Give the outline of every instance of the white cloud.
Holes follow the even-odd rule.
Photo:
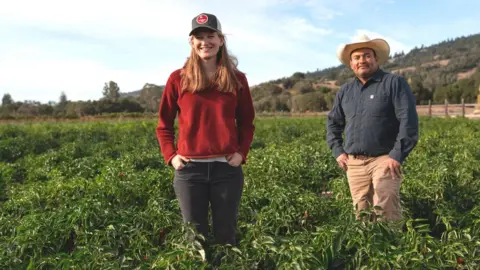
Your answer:
[[[442,20],[441,23],[431,21],[420,24],[415,24],[408,21],[396,22],[387,25],[383,25],[378,31],[387,32],[391,32],[391,36],[398,40],[402,40],[412,48],[416,46],[419,47],[422,45],[429,46],[445,40],[471,34],[478,33],[478,18],[464,17],[456,20]],[[395,29],[395,31],[391,31],[391,29]]]
[[[276,9],[280,7],[292,7],[296,5],[305,5],[309,1],[269,0],[244,0],[225,4],[224,0],[212,0],[207,3],[201,1],[183,0],[158,1],[148,0],[127,1],[123,0],[91,0],[75,1],[47,0],[39,2],[32,0],[16,0],[3,5],[0,11],[0,31],[8,34],[0,46],[0,50],[9,52],[7,57],[0,54],[0,93],[10,92],[17,100],[32,99],[44,102],[57,99],[61,91],[65,91],[70,99],[94,99],[100,96],[103,83],[110,80],[116,81],[123,91],[132,91],[141,88],[145,82],[164,84],[169,74],[175,69],[181,66],[188,55],[187,34],[190,29],[192,17],[202,12],[218,14],[229,43],[229,49],[238,57],[243,70],[251,74],[250,81],[253,84],[292,73],[300,68],[295,64],[288,64],[287,60],[295,62],[295,58],[312,59],[305,56],[309,45],[302,43],[309,39],[328,35],[330,30],[315,26],[313,22]],[[144,39],[161,44],[155,53],[162,56],[158,64],[138,65],[124,63],[120,69],[113,60],[127,58],[120,55],[115,59],[110,55],[99,55],[108,50],[131,51],[142,50],[141,44],[135,43],[139,47],[125,48],[127,41]],[[179,44],[184,44],[185,53],[179,54]],[[297,55],[286,57],[277,57],[293,52]],[[63,35],[60,41],[56,35]],[[83,39],[80,44],[77,39]],[[95,42],[101,43],[98,47]]]
[[[354,35],[350,37],[350,41],[354,41],[355,37],[359,35],[363,34],[367,35],[370,39],[379,38],[386,40],[389,43],[390,47],[390,54],[393,55],[394,53],[404,51],[406,54],[411,48],[405,44],[389,36],[384,35],[371,31],[363,29],[357,29]]]
[[[188,21],[194,16],[195,10],[191,5],[169,5],[167,1],[151,1],[145,0],[129,1],[121,0],[117,1],[109,0],[96,1],[92,0],[75,1],[47,0],[43,1],[17,0],[4,4],[0,10],[0,22],[8,24],[28,26],[40,26],[50,29],[60,29],[102,38],[118,38],[127,37],[132,38],[145,36],[154,37],[163,37],[167,35],[178,36],[188,31],[188,24],[174,24],[180,22]]]
[[[284,25],[283,29],[292,37],[296,39],[310,39],[314,36],[324,36],[329,34],[333,31],[326,29],[316,27],[308,22],[305,18],[292,18],[287,21]]]
[[[328,7],[326,5],[328,1],[309,0],[305,2],[305,6],[310,10],[310,14],[315,18],[321,20],[331,20],[335,18],[336,17],[341,16],[344,14],[343,13]],[[331,5],[337,7],[337,3],[332,2]]]
[[[123,91],[139,90],[145,83],[164,84],[169,74],[182,65],[189,53],[187,38],[192,18],[202,12],[217,14],[227,35],[229,49],[238,57],[241,69],[248,74],[250,83],[254,84],[290,75],[296,71],[310,71],[340,64],[334,55],[337,43],[347,40],[351,35],[337,29],[339,25],[351,29],[340,17],[350,15],[353,11],[360,12],[367,0],[247,0],[237,1],[211,0],[100,0],[65,1],[61,0],[17,0],[3,2],[0,13],[0,95],[8,91],[15,100],[32,99],[42,101],[57,100],[61,91],[65,91],[70,99],[94,99],[100,96],[104,82],[115,80]],[[403,42],[417,37],[404,37],[380,24],[374,31],[358,30],[366,32],[371,38],[383,36],[391,45],[392,53],[403,50],[407,52],[410,47]]]
[[[137,90],[143,86],[142,83],[156,81],[158,81],[158,74],[167,74],[173,70],[166,69],[164,65],[147,70],[130,70],[110,68],[95,61],[78,59],[59,59],[54,57],[47,51],[39,50],[34,47],[23,47],[17,49],[16,53],[1,59],[0,66],[0,74],[2,74],[2,79],[0,82],[0,89],[17,89],[10,93],[15,100],[36,100],[45,102],[51,100],[57,100],[61,92],[65,91],[69,100],[79,100],[96,99],[100,98],[103,84],[113,78],[121,87],[121,91],[126,90],[128,91]],[[31,90],[36,88],[36,92]]]

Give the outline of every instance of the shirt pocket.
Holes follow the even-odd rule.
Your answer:
[[[388,95],[370,95],[365,99],[364,106],[367,115],[379,117],[385,117],[389,114],[390,110],[390,96]]]
[[[351,97],[347,97],[342,100],[342,108],[344,112],[345,116],[345,117],[347,120],[352,119],[355,115],[355,106],[354,99]]]

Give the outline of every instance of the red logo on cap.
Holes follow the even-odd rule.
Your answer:
[[[205,24],[208,20],[208,16],[204,14],[202,14],[198,16],[196,20],[198,24]]]

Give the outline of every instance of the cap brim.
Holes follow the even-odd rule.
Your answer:
[[[201,27],[197,27],[191,30],[190,34],[189,32],[189,36],[190,36],[195,32],[201,29],[207,29],[211,30],[215,32],[219,32],[219,33],[221,32],[216,29],[212,27],[208,26],[199,26]]]

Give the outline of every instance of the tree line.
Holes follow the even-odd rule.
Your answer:
[[[437,44],[427,47],[423,45],[416,47],[407,53],[402,52],[394,53],[382,67],[386,71],[400,74],[406,78],[416,98],[418,106],[426,104],[430,101],[434,104],[443,104],[445,99],[452,103],[460,103],[463,98],[466,103],[475,103],[480,83],[480,34],[444,40]],[[296,72],[291,76],[269,81],[252,87],[252,96],[256,111],[261,112],[285,111],[290,112],[325,111],[331,109],[336,93],[342,84],[353,78],[354,74],[348,67],[341,65],[311,72]],[[0,118],[4,119],[35,116],[70,117],[116,113],[157,113],[163,87],[153,84],[145,84],[141,90],[133,94],[121,93],[119,86],[113,80],[104,84],[102,91],[103,96],[100,100],[90,101],[69,101],[65,93],[61,93],[59,101],[45,104],[33,101],[15,102],[8,93],[3,96],[0,108]]]
[[[331,110],[336,93],[340,88],[338,84],[325,86],[313,79],[300,79],[298,78],[306,75],[302,73],[297,73],[290,77],[274,82],[265,83],[252,89],[252,94],[256,111],[267,112],[281,111],[288,112],[326,111]],[[463,97],[465,103],[475,103],[479,94],[480,80],[480,72],[476,72],[468,78],[457,80],[449,84],[444,83],[437,86],[432,87],[430,83],[432,79],[428,75],[418,72],[405,76],[416,99],[417,105],[425,105],[430,102],[433,104],[443,104],[446,98],[450,104],[460,104]],[[433,80],[443,80],[439,77]]]
[[[406,54],[404,52],[394,53],[381,68],[386,71],[399,74],[406,78],[415,96],[418,105],[433,104],[443,104],[446,98],[450,103],[460,103],[463,98],[466,103],[476,103],[480,81],[480,34],[477,34],[443,41],[428,47],[423,45],[414,48]],[[255,87],[252,92],[256,109],[260,111],[323,111],[331,109],[333,99],[340,86],[353,78],[354,74],[349,68],[342,65],[337,66],[311,72],[296,72],[291,76],[269,81]]]
[[[4,94],[0,108],[0,119],[10,119],[25,118],[41,116],[49,117],[72,118],[87,116],[96,116],[105,114],[120,113],[153,113],[157,112],[163,90],[163,86],[146,83],[137,95],[131,96],[122,93],[118,84],[113,81],[105,82],[102,92],[102,98],[98,100],[78,101],[73,101],[69,100],[65,92],[61,93],[58,102],[50,102],[43,104],[37,101],[15,101],[9,93]]]

